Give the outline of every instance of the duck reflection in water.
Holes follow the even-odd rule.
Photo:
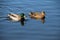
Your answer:
[[[40,19],[42,23],[45,23],[45,12],[43,11],[41,12],[30,12],[29,14],[30,18],[38,20]]]
[[[41,19],[41,21],[44,25],[45,22],[45,17]]]

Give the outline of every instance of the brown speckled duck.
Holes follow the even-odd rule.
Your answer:
[[[40,19],[42,23],[45,23],[45,12],[43,11],[41,12],[30,12],[29,14],[30,18],[36,19]]]
[[[30,12],[29,15],[31,18],[40,19],[46,18],[45,17],[45,12],[43,11],[41,12]]]

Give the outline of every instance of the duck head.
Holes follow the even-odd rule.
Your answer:
[[[30,11],[29,16],[35,16],[37,15],[33,12],[31,12]]]
[[[43,14],[41,15],[45,15],[45,11],[40,12]]]
[[[23,17],[26,15],[23,13],[21,13],[20,16]]]
[[[32,15],[35,13],[31,12],[31,16]]]

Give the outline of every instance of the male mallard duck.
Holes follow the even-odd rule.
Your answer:
[[[29,13],[29,16],[32,18],[38,19],[42,19],[45,18],[45,12],[43,11],[41,12],[33,12]]]
[[[11,20],[16,21],[21,21],[23,17],[25,19],[26,18],[24,14],[23,13],[19,15],[18,14],[10,13],[12,14],[8,14],[8,16]]]

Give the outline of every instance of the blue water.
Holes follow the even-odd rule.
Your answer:
[[[0,18],[0,40],[60,40],[60,0],[0,0],[0,15],[1,17],[5,17],[11,12],[15,13],[16,14],[22,13],[22,12],[26,14],[24,15],[27,15],[29,19],[30,20],[26,21],[24,26],[21,26],[20,22],[12,22],[8,20],[4,20],[7,18]],[[46,12],[46,16],[45,20],[46,20],[44,24],[42,24],[40,20],[38,20],[30,19],[28,15],[30,11],[31,12],[32,11],[34,12],[38,11],[39,13],[41,11],[45,11]]]

